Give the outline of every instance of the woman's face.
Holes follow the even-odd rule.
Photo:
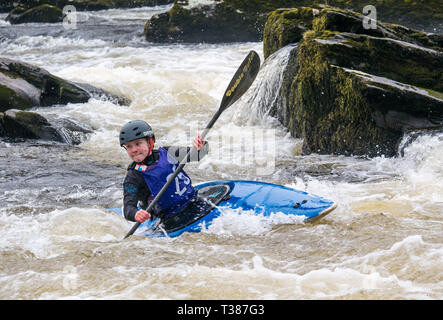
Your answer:
[[[151,150],[151,145],[150,147],[151,139],[149,144],[146,138],[141,138],[132,141],[126,142],[124,145],[125,148],[129,157],[135,162],[141,162],[150,154]]]

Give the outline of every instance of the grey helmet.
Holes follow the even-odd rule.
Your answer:
[[[131,141],[141,138],[151,138],[155,141],[155,136],[151,127],[148,123],[142,120],[133,120],[125,124],[121,129],[119,138],[121,147],[125,143]]]

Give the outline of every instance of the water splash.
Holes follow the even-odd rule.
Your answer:
[[[263,64],[253,84],[241,99],[237,103],[236,111],[233,115],[234,121],[238,124],[242,123],[249,125],[260,125],[265,127],[274,126],[279,121],[273,117],[277,111],[281,106],[281,97],[280,90],[283,83],[284,71],[287,66],[293,50],[297,50],[298,44],[290,44],[280,49],[267,58]]]

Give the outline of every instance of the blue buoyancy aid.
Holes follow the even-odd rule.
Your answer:
[[[166,190],[162,197],[157,202],[157,204],[166,215],[168,217],[172,216],[180,212],[189,201],[194,198],[196,192],[188,175],[182,170],[176,177]],[[141,165],[136,165],[135,169],[143,174],[144,179],[148,186],[153,196],[155,197],[166,183],[169,175],[173,175],[179,164],[177,160],[168,154],[167,150],[163,148],[159,148],[159,160],[151,166]]]

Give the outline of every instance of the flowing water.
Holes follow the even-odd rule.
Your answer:
[[[145,42],[142,35],[144,22],[154,13],[165,11],[168,7],[78,13],[77,29],[64,29],[62,24],[29,24],[12,26],[3,21],[5,14],[0,15],[0,56],[18,59],[38,65],[59,76],[74,81],[85,82],[132,99],[131,106],[119,106],[109,101],[92,99],[86,103],[33,109],[49,119],[68,117],[93,127],[95,131],[78,146],[38,141],[12,143],[0,139],[0,299],[360,299],[443,299],[443,132],[405,137],[398,158],[372,158],[301,154],[301,141],[292,138],[264,107],[276,99],[281,69],[287,60],[288,50],[282,49],[266,61],[251,91],[222,114],[209,135],[210,152],[201,162],[186,165],[186,170],[195,183],[220,179],[248,179],[281,184],[323,196],[338,202],[338,208],[317,223],[304,223],[276,215],[268,218],[237,211],[226,212],[201,234],[184,234],[177,238],[148,238],[136,236],[121,240],[133,224],[105,209],[122,205],[122,184],[129,159],[117,142],[120,126],[132,119],[145,119],[154,127],[158,145],[189,145],[192,137],[204,127],[218,108],[225,88],[249,50],[256,50],[263,58],[262,43],[206,44],[154,44]]]

